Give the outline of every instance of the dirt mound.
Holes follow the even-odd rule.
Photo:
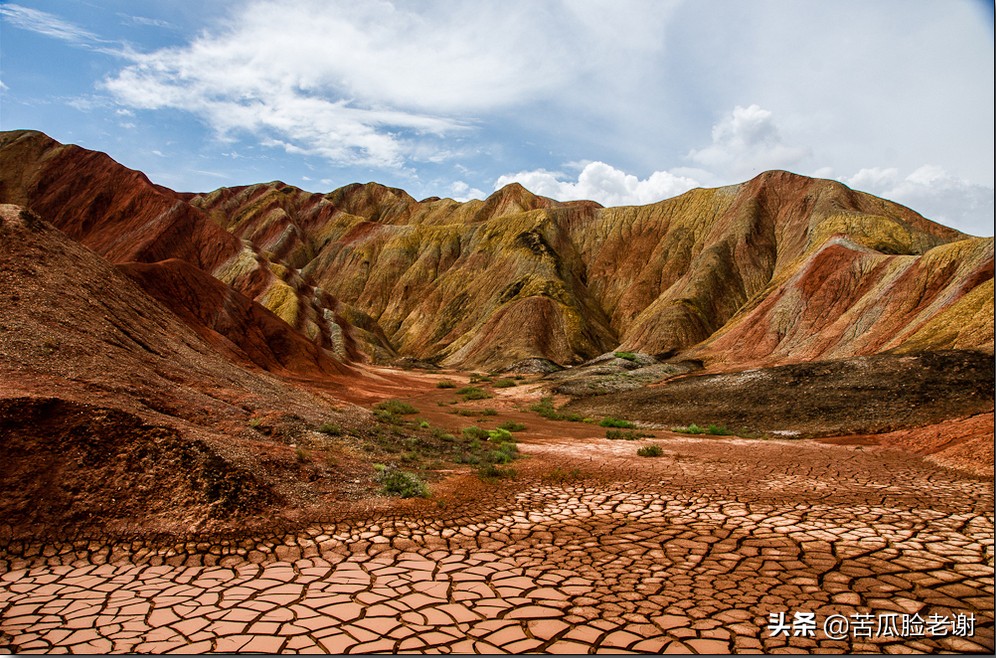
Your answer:
[[[665,427],[715,424],[740,433],[790,437],[802,437],[878,433],[925,425],[993,410],[994,390],[994,362],[992,353],[952,350],[909,355],[883,355],[797,364],[729,373],[690,375],[645,388],[577,400],[565,405],[564,410],[590,416],[610,416],[659,424]]]
[[[48,398],[0,399],[0,482],[0,516],[16,535],[40,536],[61,528],[63,533],[125,531],[151,527],[186,531],[191,525],[204,526],[212,519],[237,520],[279,502],[278,497],[250,473],[232,464],[201,441],[184,439],[175,428],[148,425],[135,416],[118,410]]]

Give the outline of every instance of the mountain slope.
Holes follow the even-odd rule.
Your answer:
[[[116,262],[180,259],[261,304],[317,346],[343,358],[389,361],[401,356],[463,368],[497,368],[532,356],[572,365],[615,349],[698,359],[717,369],[950,347],[992,350],[993,243],[931,222],[910,209],[827,180],[812,179],[785,172],[767,172],[741,185],[691,191],[676,198],[640,207],[604,208],[592,202],[557,203],[513,184],[480,201],[416,200],[401,190],[372,183],[350,185],[321,196],[277,182],[189,195],[171,192],[97,154],[59,145],[39,133],[6,133],[0,141],[0,196],[63,214],[60,227]],[[191,227],[186,243],[163,228],[175,216]],[[128,239],[109,239],[118,222]],[[71,168],[85,172],[70,186]],[[71,191],[61,192],[48,180],[60,181]]]
[[[343,478],[369,466],[344,458],[335,472],[300,460],[290,442],[325,422],[359,433],[370,425],[370,414],[334,396],[347,383],[367,384],[327,356],[273,315],[246,299],[182,261],[116,266],[31,213],[13,205],[0,204],[0,393],[0,456],[5,468],[0,480],[0,519],[18,535],[37,536],[40,531],[71,533],[90,526],[128,530],[114,524],[141,517],[141,532],[185,532],[250,523],[268,526],[327,495],[322,506],[343,497]],[[320,385],[308,386],[296,370],[320,377]],[[160,293],[163,303],[140,286],[139,279]],[[183,306],[193,295],[197,300],[190,311]],[[190,282],[203,281],[201,288],[189,289]],[[203,312],[228,307],[212,317]]]
[[[992,349],[992,331],[987,329],[985,295],[971,292],[992,279],[992,239],[972,238],[928,220],[908,209],[830,181],[811,179],[784,172],[768,172],[743,185],[699,190],[648,206],[606,209],[591,203],[558,204],[511,185],[483,202],[415,201],[399,191],[375,185],[353,186],[322,196],[271,185],[217,192],[191,199],[210,213],[238,218],[239,235],[270,241],[266,249],[288,254],[306,279],[328,291],[355,315],[375,324],[398,353],[461,367],[496,367],[526,357],[541,357],[569,365],[614,349],[688,355],[729,366],[865,354],[901,347],[894,334],[900,328],[911,337],[922,328],[917,348],[970,347]],[[979,317],[958,341],[940,338],[955,303],[959,314]],[[881,291],[888,290],[888,309],[879,309]],[[891,263],[876,269],[871,262]]]
[[[292,280],[294,272],[282,264],[266,258],[189,204],[182,195],[151,183],[144,174],[123,167],[104,154],[69,145],[62,145],[37,131],[13,131],[0,134],[0,202],[22,205],[50,220],[63,232],[114,263],[153,263],[176,259],[192,266],[181,271],[172,267],[173,278],[180,274],[197,277],[183,285],[195,288],[205,283],[196,270],[212,275],[225,283],[242,284],[235,289],[252,299],[262,296],[264,304],[319,347],[333,351],[342,360],[359,357],[347,323],[336,312],[336,301],[295,281],[285,283],[278,274]],[[239,321],[232,317],[222,322],[236,325]],[[223,306],[211,312],[225,312]],[[152,284],[146,276],[141,281]]]

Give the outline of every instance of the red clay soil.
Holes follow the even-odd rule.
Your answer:
[[[928,460],[943,466],[958,469],[981,476],[994,478],[994,414],[990,412],[964,418],[947,420],[931,425],[875,435],[856,435],[823,439],[820,441],[840,445],[874,445],[886,448],[900,449],[911,453],[924,456]]]

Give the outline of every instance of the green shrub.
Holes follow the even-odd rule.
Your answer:
[[[496,442],[515,442],[509,430],[502,428],[488,431],[489,440]]]
[[[678,427],[672,428],[672,431],[689,434],[694,434],[698,435],[705,434],[720,436],[732,435],[733,433],[724,426],[714,424],[710,424],[706,427],[702,427],[693,423],[685,427]]]
[[[504,388],[515,387],[519,383],[512,379],[500,379],[494,383],[494,388]]]
[[[647,457],[659,457],[663,455],[663,450],[659,446],[655,445],[649,445],[640,448],[636,451],[638,456]]]
[[[632,352],[615,352],[614,356],[618,358],[627,360],[632,361],[636,361],[637,359],[636,354]]]
[[[530,406],[530,410],[537,413],[543,417],[554,420],[559,419],[559,416],[553,406],[552,398],[548,397],[544,397],[538,402]]]
[[[343,434],[342,430],[339,426],[335,424],[330,422],[326,422],[319,426],[317,429],[318,432],[325,434],[329,436],[339,436]]]
[[[478,476],[482,479],[490,479],[513,478],[517,475],[516,471],[511,468],[502,468],[492,463],[486,463],[479,466],[477,469]]]
[[[389,466],[385,467],[378,468],[377,480],[383,492],[390,495],[396,495],[403,498],[422,497],[428,497],[428,489],[426,484],[414,474]]]
[[[565,420],[573,422],[581,422],[585,419],[580,414],[568,412],[569,413],[559,413],[553,406],[553,401],[551,397],[544,397],[538,402],[530,406],[530,410],[535,412],[544,417],[553,420]]]
[[[499,429],[504,429],[510,432],[515,432],[522,431],[526,429],[526,425],[514,421],[508,420],[499,425]]]
[[[494,416],[498,415],[497,409],[489,408],[484,408],[479,411],[480,416]]]
[[[376,409],[397,415],[406,415],[418,413],[418,409],[407,403],[400,400],[388,400],[376,405]]]
[[[477,426],[468,426],[461,430],[463,436],[468,439],[472,439],[485,440],[489,439],[489,435],[488,431]]]
[[[477,387],[465,387],[458,390],[456,394],[463,396],[465,401],[485,399],[492,397],[491,395],[482,389]]]
[[[442,389],[447,389],[456,388],[456,384],[454,382],[447,380],[442,380],[436,383],[436,387]]]
[[[635,426],[632,422],[607,416],[602,419],[599,424],[601,427],[622,428],[631,429],[635,427]]]

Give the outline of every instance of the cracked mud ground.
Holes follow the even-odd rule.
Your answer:
[[[458,474],[429,499],[411,501],[286,535],[155,547],[140,542],[112,545],[83,542],[25,547],[0,561],[0,626],[3,646],[19,652],[319,652],[342,653],[407,652],[653,652],[990,652],[993,648],[993,487],[990,480],[939,467],[900,451],[802,441],[684,438],[660,432],[656,441],[568,440],[538,433],[520,438],[519,478],[490,484]],[[831,614],[975,615],[972,636],[853,637],[832,641],[819,628],[814,636],[770,636],[768,614],[815,611],[819,621]],[[666,454],[654,460],[635,456],[637,445],[660,444]]]

